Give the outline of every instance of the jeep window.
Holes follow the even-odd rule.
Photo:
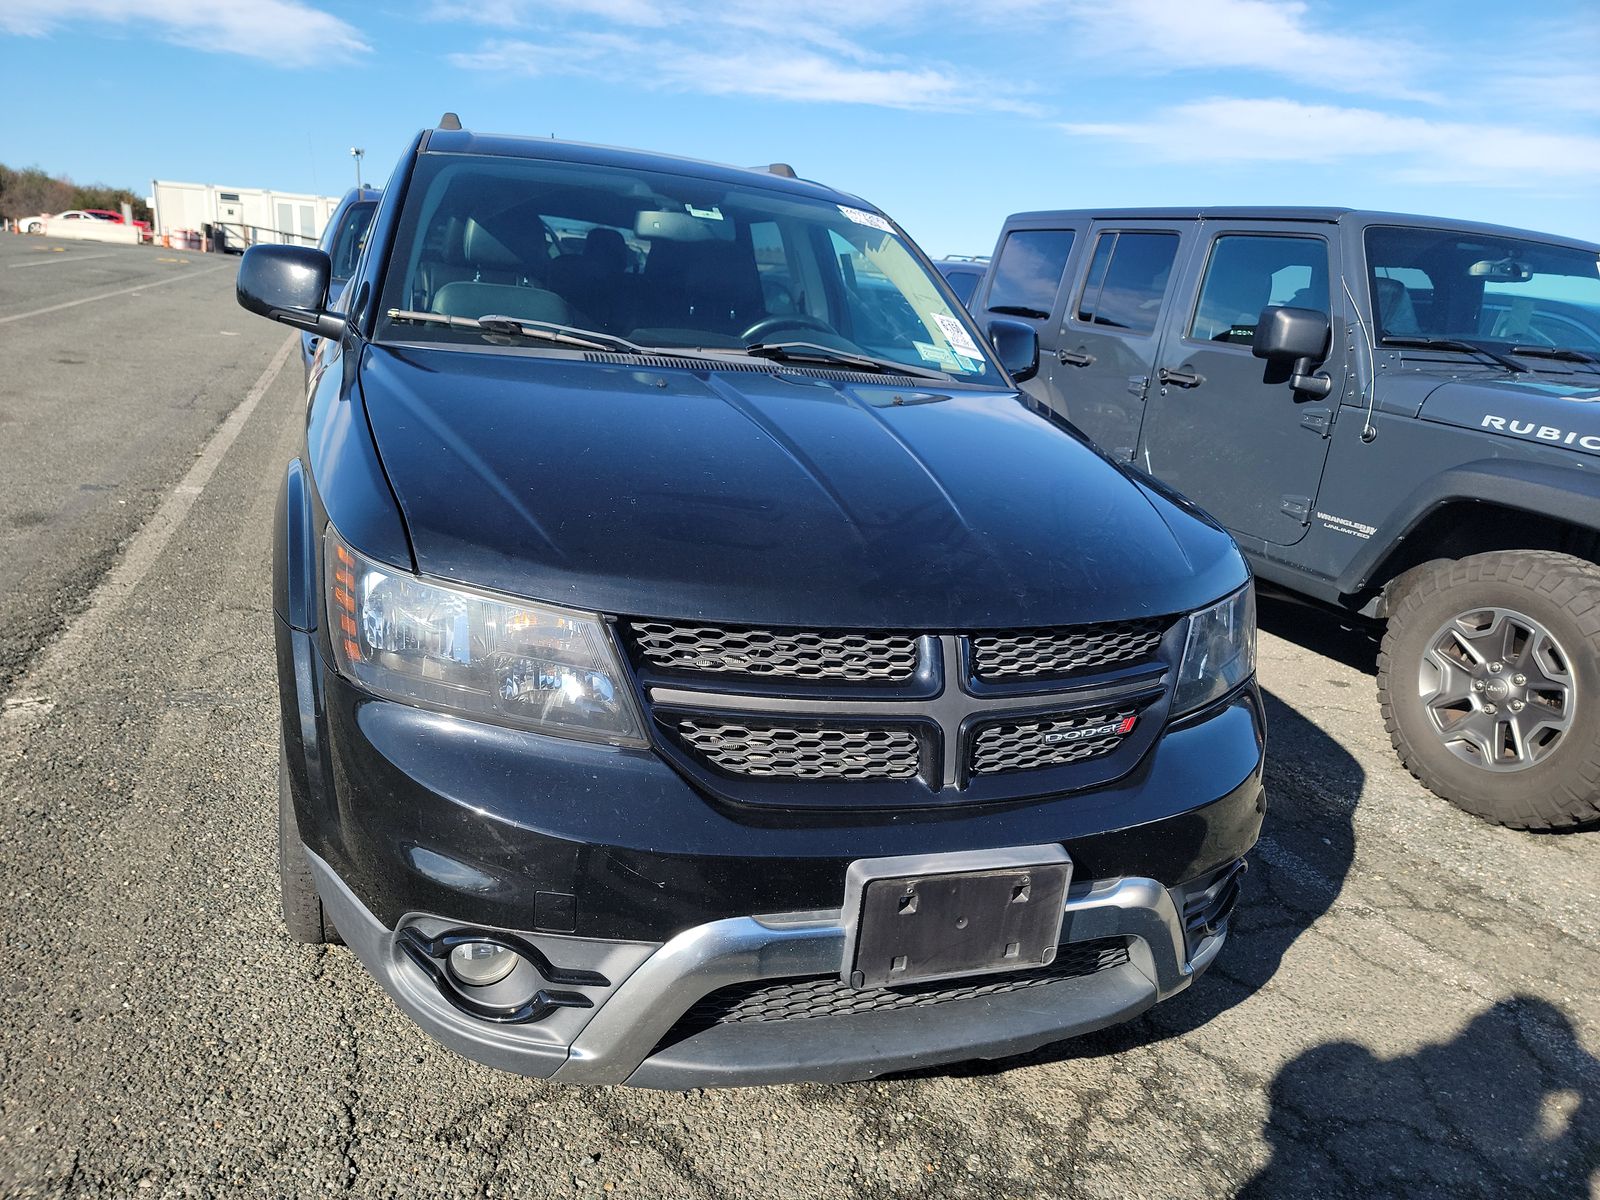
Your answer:
[[[1075,312],[1079,321],[1116,328],[1140,335],[1154,331],[1180,240],[1176,233],[1110,232],[1098,236],[1086,282]]]
[[[1035,318],[1045,318],[1053,310],[1056,296],[1075,236],[1072,230],[1020,230],[1010,233],[1005,239],[994,269],[994,277],[987,296],[988,310]]]
[[[1365,236],[1371,296],[1380,337],[1461,339],[1514,346],[1593,350],[1600,345],[1600,269],[1594,249],[1456,230],[1371,226]]]
[[[1188,335],[1190,339],[1246,345],[1252,343],[1260,312],[1270,306],[1294,306],[1329,313],[1328,257],[1326,243],[1320,239],[1303,237],[1222,235],[1214,242]]]
[[[808,353],[854,355],[988,384],[1001,382],[974,328],[911,248],[884,218],[828,200],[773,187],[618,167],[538,159],[434,154],[420,157],[410,184],[385,282],[378,339],[481,345],[485,333],[421,319],[422,314],[472,319],[495,315],[603,334],[647,348],[742,352],[756,344],[808,343]],[[554,347],[529,343],[531,352],[548,353]]]

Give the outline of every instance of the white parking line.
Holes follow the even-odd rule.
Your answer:
[[[0,317],[0,324],[7,323],[46,314],[89,303],[196,277],[233,266],[231,264],[221,264],[193,273],[186,273],[139,284],[108,292],[64,302],[29,312]]]
[[[54,700],[40,690],[44,680],[59,676],[71,653],[112,618],[151,569],[209,481],[251,414],[299,344],[298,333],[289,336],[239,404],[227,415],[201,449],[191,467],[150,518],[127,543],[123,556],[95,587],[85,608],[39,657],[0,708],[0,779],[4,779],[21,753],[27,729],[42,722],[54,707]]]
[[[119,256],[111,253],[84,255],[73,255],[68,253],[61,255],[33,261],[9,264],[10,269],[16,269],[46,265],[54,265],[66,262],[79,262]]]

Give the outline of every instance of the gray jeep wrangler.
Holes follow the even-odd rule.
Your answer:
[[[1032,323],[1041,341],[1041,370],[1025,389],[1122,462],[1183,492],[1233,532],[1263,583],[1386,622],[1378,671],[1379,700],[1392,742],[1409,769],[1435,793],[1486,819],[1526,830],[1568,827],[1600,816],[1600,247],[1557,236],[1435,218],[1331,209],[1246,209],[1034,212],[1008,218],[972,309]]]

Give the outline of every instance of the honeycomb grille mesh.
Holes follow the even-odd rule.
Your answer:
[[[695,1004],[676,1025],[671,1036],[673,1041],[718,1025],[808,1019],[917,1008],[1028,989],[1113,968],[1129,961],[1125,941],[1116,937],[1063,945],[1050,965],[1029,970],[890,988],[854,989],[832,976],[816,976],[778,981],[761,981],[731,985],[711,993]]]
[[[974,635],[971,640],[973,668],[979,678],[992,681],[1044,678],[1066,675],[1086,669],[1134,662],[1151,658],[1170,624],[1167,619],[1148,619],[1095,625],[1007,631]]]
[[[722,627],[643,621],[631,623],[630,632],[639,654],[649,665],[663,670],[804,680],[855,682],[893,682],[911,679],[918,661],[915,636],[872,632],[790,630]]]
[[[753,777],[822,780],[910,779],[917,775],[920,763],[919,739],[910,729],[890,727],[813,727],[693,718],[679,721],[678,732],[683,741],[715,767],[727,773]]]
[[[975,776],[1069,764],[1109,753],[1123,741],[1125,733],[1111,732],[1056,741],[1047,740],[1051,735],[1070,734],[1079,731],[1119,725],[1136,715],[1134,708],[1121,709],[1019,722],[996,723],[980,729],[973,743],[971,770]]]

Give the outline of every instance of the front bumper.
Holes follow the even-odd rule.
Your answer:
[[[510,1025],[487,1023],[460,1010],[402,948],[397,934],[410,927],[434,936],[451,923],[414,913],[392,931],[367,910],[328,864],[313,854],[311,864],[329,915],[346,942],[401,1008],[431,1036],[460,1054],[495,1067],[563,1082],[679,1089],[695,1086],[737,1086],[801,1081],[840,1082],[975,1058],[1002,1058],[1124,1021],[1182,990],[1212,962],[1226,937],[1226,910],[1198,923],[1191,914],[1235,886],[1237,866],[1185,888],[1169,889],[1146,877],[1077,884],[1067,893],[1062,950],[1075,944],[1117,942],[1126,947],[1103,968],[1015,989],[973,987],[955,998],[916,1007],[684,1027],[683,1020],[700,999],[734,984],[838,975],[847,935],[841,910],[728,918],[689,928],[661,944],[518,934],[561,969],[597,971],[608,983],[576,989],[593,1007],[559,1007],[538,1023]]]

